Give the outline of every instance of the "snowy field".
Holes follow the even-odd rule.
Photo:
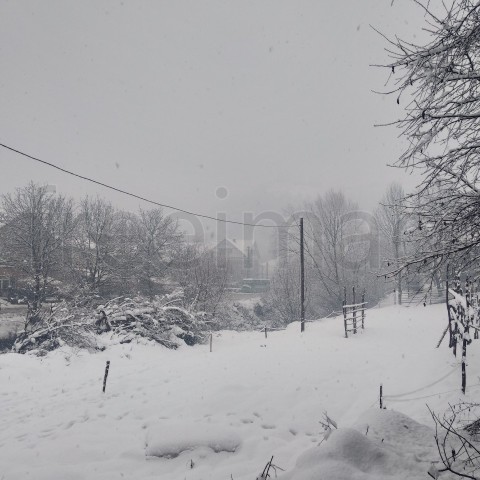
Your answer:
[[[110,345],[105,352],[93,354],[62,349],[41,358],[26,355],[8,354],[0,355],[0,480],[158,479],[255,480],[270,458],[286,472],[278,470],[279,478],[302,480],[341,479],[423,479],[435,455],[432,422],[426,403],[441,414],[448,403],[466,399],[460,392],[460,369],[445,340],[437,350],[436,345],[447,322],[445,305],[428,307],[389,307],[367,310],[366,330],[345,340],[343,333],[343,318],[332,318],[308,324],[302,335],[297,322],[284,331],[270,333],[267,340],[261,332],[219,332],[214,335],[212,353],[207,344],[173,351],[154,345]],[[479,341],[474,341],[468,350],[467,398],[476,399],[480,392]],[[325,411],[339,426],[319,447],[323,437],[322,419]],[[414,392],[396,399],[385,399],[387,410],[377,408],[380,382],[386,396]],[[106,359],[112,361],[105,395],[101,391]]]

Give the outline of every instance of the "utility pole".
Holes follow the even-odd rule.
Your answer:
[[[304,233],[303,216],[300,220],[300,251],[301,273],[301,332],[304,332],[305,328],[305,285],[304,262]]]

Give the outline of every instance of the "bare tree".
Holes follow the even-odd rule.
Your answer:
[[[397,270],[400,265],[401,259],[407,254],[406,243],[407,238],[405,234],[408,219],[403,204],[405,193],[402,186],[397,183],[392,183],[387,189],[376,212],[376,219],[380,234],[383,241],[384,252],[388,263],[392,263]],[[402,298],[402,271],[399,270],[396,280],[396,290],[398,297],[398,303],[401,304]]]
[[[77,274],[83,283],[93,292],[98,292],[106,282],[111,274],[112,262],[116,247],[116,219],[114,206],[99,197],[94,198],[86,197],[81,202],[78,217],[78,225],[75,238],[75,266]]]
[[[75,225],[73,210],[73,202],[63,196],[52,194],[47,187],[32,183],[23,188],[18,188],[15,193],[2,195],[1,202],[0,222],[3,226],[1,236],[2,254],[13,264],[15,268],[28,278],[32,295],[30,307],[31,311],[31,318],[36,318],[49,286],[53,279],[52,275],[59,272],[62,268],[62,254],[66,245],[70,240]]]
[[[273,320],[282,324],[287,324],[300,319],[300,299],[299,295],[300,289],[300,271],[298,259],[289,257],[282,260],[271,279],[270,288],[265,296],[264,300],[268,308],[266,309],[273,313]]]
[[[140,292],[144,293],[144,289],[139,277],[141,275],[140,248],[141,239],[138,233],[138,227],[139,219],[137,215],[131,212],[117,210],[114,214],[114,218],[112,232],[112,236],[110,244],[111,250],[107,258],[108,274],[107,284],[104,289],[105,293],[109,293],[114,295],[123,294],[130,295],[135,292]]]
[[[136,261],[135,270],[136,276],[141,286],[151,298],[158,292],[158,285],[161,280],[165,278],[170,268],[175,262],[181,250],[183,242],[183,235],[179,232],[177,222],[171,217],[164,215],[162,209],[154,209],[150,210],[140,210],[134,226],[134,239],[136,246]]]
[[[184,291],[184,299],[189,309],[194,309],[206,312],[214,315],[222,304],[226,295],[226,288],[228,281],[228,272],[226,268],[218,263],[213,252],[197,245],[187,244],[183,248],[175,267],[173,277]]]
[[[438,270],[451,257],[464,266],[477,261],[480,256],[480,212],[479,177],[480,131],[478,121],[480,117],[480,70],[479,65],[480,43],[480,3],[475,0],[460,0],[439,4],[418,0],[418,4],[424,13],[427,24],[425,30],[429,37],[427,41],[419,45],[396,38],[388,39],[390,62],[384,66],[389,69],[394,87],[389,93],[394,95],[398,104],[406,103],[404,117],[394,123],[408,140],[408,147],[397,162],[398,167],[419,171],[423,176],[422,183],[415,193],[407,196],[404,203],[405,211],[417,218],[416,227],[412,233],[416,246],[393,273],[412,267],[418,270],[429,271]]]
[[[376,276],[378,265],[372,265],[371,260],[378,251],[374,248],[378,241],[374,217],[366,212],[359,211],[358,206],[339,191],[329,191],[312,202],[305,204],[302,213],[290,214],[298,219],[301,215],[304,219],[305,270],[306,280],[306,313],[308,318],[319,318],[341,308],[344,298],[345,286],[349,292],[352,286],[357,286],[357,293],[366,290],[370,303],[379,297],[379,290]],[[283,318],[293,321],[298,319],[300,297],[299,274],[299,231],[293,228],[289,230],[288,237],[281,245],[279,266],[272,280],[272,291],[269,298],[276,298],[271,307],[280,311]]]
[[[342,192],[330,191],[310,204],[306,205],[306,223],[305,230],[306,242],[307,270],[310,280],[309,307],[323,315],[341,307],[344,297],[344,287],[350,287],[355,285],[361,289],[370,288],[374,283],[374,273],[369,269],[368,260],[368,251],[370,247],[366,242],[358,240],[366,227],[362,219],[354,213],[358,211],[358,206],[347,198]],[[374,294],[372,290],[370,297]]]

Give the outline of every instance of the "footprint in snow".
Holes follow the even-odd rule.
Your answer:
[[[71,428],[76,422],[72,420],[70,421],[66,424],[64,428],[67,429]]]
[[[275,425],[271,424],[263,424],[260,426],[264,429],[275,429],[276,427]]]

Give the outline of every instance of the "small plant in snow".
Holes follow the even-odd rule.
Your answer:
[[[275,478],[277,478],[277,470],[285,471],[280,467],[278,466],[273,464],[273,455],[268,463],[267,461],[267,463],[262,472],[260,475],[256,477],[256,480],[265,480],[269,478],[271,478],[270,470],[272,470],[275,474]]]
[[[448,411],[441,417],[429,408],[430,413],[435,423],[435,439],[440,459],[443,464],[443,468],[437,469],[436,465],[432,465],[428,473],[433,478],[438,478],[442,472],[449,472],[459,477],[466,478],[474,480],[479,478],[480,468],[480,446],[478,437],[479,427],[479,420],[471,421],[470,414],[478,415],[478,404],[462,403],[451,405]]]
[[[333,429],[337,429],[338,428],[337,423],[328,416],[327,411],[322,414],[324,415],[324,419],[319,422],[322,426],[324,430],[324,436],[323,440],[327,440],[331,433],[333,427]]]

